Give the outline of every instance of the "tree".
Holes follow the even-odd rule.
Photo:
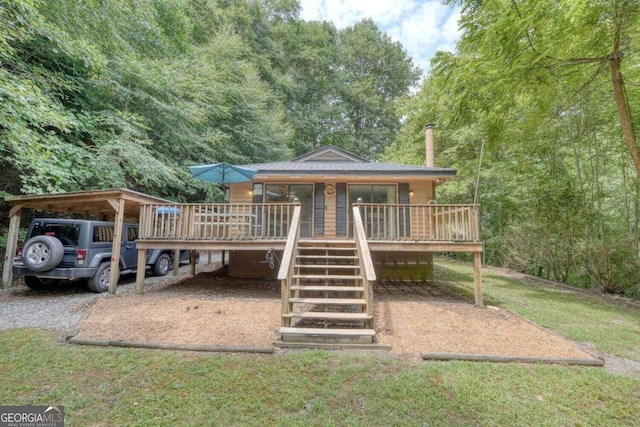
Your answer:
[[[220,0],[217,4],[233,25],[233,29],[246,43],[249,49],[245,57],[257,66],[262,79],[267,82],[280,97],[285,106],[287,119],[293,128],[289,146],[297,155],[327,144],[332,144],[357,152],[371,158],[377,158],[391,142],[401,123],[395,112],[395,103],[398,98],[407,94],[420,75],[401,46],[379,30],[373,21],[367,19],[341,31],[328,22],[306,22],[299,19],[299,4],[292,0],[275,0],[265,1],[245,0],[234,2]]]
[[[7,30],[2,37],[2,89],[6,100],[0,107],[4,111],[0,120],[4,159],[10,170],[13,192],[44,192],[121,186],[170,197],[186,198],[202,196],[201,186],[188,179],[187,164],[225,160],[241,163],[276,159],[285,155],[289,134],[281,101],[273,88],[260,77],[258,69],[250,60],[250,49],[222,18],[215,31],[203,32],[202,22],[212,22],[218,11],[199,2],[176,1],[130,2],[122,0],[81,2],[62,0],[51,3],[36,1],[11,2],[1,10],[0,18]],[[210,12],[208,17],[192,21],[197,11]]]
[[[627,146],[620,143],[620,116],[615,104],[608,55],[593,53],[610,45],[613,26],[601,14],[602,27],[575,28],[578,22],[585,26],[585,15],[594,14],[596,3],[505,1],[464,2],[462,22],[465,32],[454,53],[438,53],[432,62],[431,72],[418,93],[400,104],[400,112],[405,118],[405,124],[385,158],[420,164],[424,162],[424,123],[436,122],[437,165],[458,168],[458,178],[438,189],[438,199],[447,202],[472,203],[477,192],[481,206],[481,229],[487,262],[585,287],[593,287],[632,296],[640,294],[637,271],[640,212],[638,208],[639,181]],[[624,78],[632,84],[637,77],[638,58],[629,50],[624,59]],[[639,106],[632,95],[636,88],[629,84],[626,90],[631,112]],[[571,58],[595,58],[604,57],[600,62],[570,61]],[[615,2],[596,2],[600,12]],[[482,169],[478,168],[483,150]]]
[[[367,20],[340,32],[328,22],[306,22],[299,19],[300,4],[295,0],[176,0],[132,1],[15,0],[0,4],[0,18],[3,30],[0,36],[0,135],[3,157],[0,162],[9,172],[3,179],[8,190],[33,193],[121,186],[183,200],[216,197],[216,193],[203,195],[203,186],[190,180],[186,166],[195,163],[225,161],[237,163],[278,160],[330,143],[377,158],[401,124],[393,106],[398,98],[406,93],[419,76],[403,50]]]
[[[346,148],[370,158],[378,158],[391,143],[400,125],[400,119],[395,110],[395,100],[409,94],[409,90],[418,80],[420,73],[399,43],[393,42],[389,36],[381,32],[372,20],[365,19],[339,33],[337,82],[338,82],[338,106],[346,120],[334,130],[344,141],[342,145]]]
[[[499,63],[503,71],[498,80],[512,89],[517,89],[523,81],[530,81],[531,76],[543,82],[550,78],[572,78],[576,73],[581,75],[580,86],[567,89],[576,93],[592,90],[602,83],[608,67],[611,87],[618,114],[623,139],[636,170],[636,175],[640,180],[640,147],[635,135],[629,100],[625,86],[624,64],[633,58],[637,49],[635,45],[640,38],[640,4],[633,0],[606,0],[594,2],[585,2],[545,0],[495,0],[491,1],[463,0],[448,3],[464,5],[461,27],[464,31],[460,46],[462,50],[471,49],[481,52],[481,61],[494,69]],[[629,76],[638,75],[630,65]]]
[[[38,12],[39,3],[30,1],[13,1],[4,3],[0,8],[0,25],[4,29],[0,34],[0,135],[2,157],[0,161],[7,189],[37,193],[65,189],[79,189],[92,179],[90,174],[73,172],[78,169],[84,170],[91,161],[91,156],[84,150],[73,143],[72,131],[82,124],[83,117],[66,108],[64,101],[82,91],[82,81],[91,78],[106,65],[99,52],[80,40],[72,40],[63,31],[47,22]]]

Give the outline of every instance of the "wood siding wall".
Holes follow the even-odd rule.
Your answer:
[[[263,184],[295,184],[306,183],[314,185],[313,209],[314,213],[314,235],[321,236],[327,238],[341,237],[346,235],[345,225],[346,221],[343,216],[338,223],[338,219],[344,209],[345,215],[349,207],[346,203],[348,199],[346,191],[349,184],[365,184],[398,185],[398,203],[405,203],[408,191],[412,193],[408,197],[408,203],[412,205],[419,204],[425,204],[434,199],[435,186],[433,181],[419,181],[413,182],[403,180],[399,183],[380,180],[362,180],[348,181],[339,177],[326,179],[322,182],[317,181],[317,177],[308,181],[302,181],[298,178],[281,177],[259,182]],[[230,184],[230,203],[258,203],[262,202],[262,196],[253,195],[253,182]],[[324,195],[324,188],[329,185],[333,185],[336,189],[336,194],[327,196]],[[324,214],[322,219],[318,222],[318,214],[323,208]],[[410,225],[411,229],[419,225],[415,220]],[[429,231],[422,237],[429,238]],[[340,205],[341,200],[345,202],[344,207]],[[341,187],[345,189],[344,193],[340,192]]]

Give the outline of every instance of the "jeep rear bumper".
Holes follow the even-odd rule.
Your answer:
[[[33,276],[51,279],[75,279],[92,277],[96,271],[96,267],[78,268],[55,268],[51,270],[42,272],[37,272],[29,269],[20,264],[14,264],[13,269],[13,274],[16,276]]]

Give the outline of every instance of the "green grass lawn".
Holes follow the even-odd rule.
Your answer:
[[[453,425],[524,426],[619,426],[640,425],[640,379],[610,374],[601,368],[459,362],[413,362],[381,353],[357,354],[314,351],[280,355],[207,354],[116,348],[95,348],[69,345],[50,333],[32,329],[0,331],[0,405],[57,404],[65,406],[66,426],[100,425],[348,425],[449,426]],[[485,274],[485,296],[489,303],[505,307],[577,340],[590,342],[596,350],[638,360],[640,333],[640,315],[638,311],[559,289],[527,285],[492,274]],[[471,291],[472,279],[469,267],[446,263],[438,266],[438,275]]]
[[[580,343],[587,343],[599,352],[640,361],[640,309],[635,309],[592,295],[564,288],[537,284],[529,284],[497,274],[485,271],[483,275],[483,286],[486,304],[504,307],[542,326],[558,331],[564,336]],[[463,287],[470,295],[473,291],[473,282],[472,269],[466,265],[441,261],[436,265],[436,274],[438,278],[455,283]]]

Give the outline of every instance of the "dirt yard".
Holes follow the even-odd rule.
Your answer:
[[[275,342],[280,322],[280,285],[276,282],[230,279],[217,271],[201,271],[196,277],[184,279],[169,277],[146,288],[144,296],[136,296],[130,290],[117,296],[98,299],[79,329],[78,338],[133,341],[142,343],[197,344],[241,347],[270,346]],[[531,356],[557,358],[593,358],[590,354],[580,349],[577,345],[506,310],[494,307],[480,308],[472,306],[473,297],[451,284],[419,284],[386,283],[375,285],[375,325],[378,343],[390,344],[392,353],[401,357],[418,358],[422,352],[481,354],[512,356]]]

